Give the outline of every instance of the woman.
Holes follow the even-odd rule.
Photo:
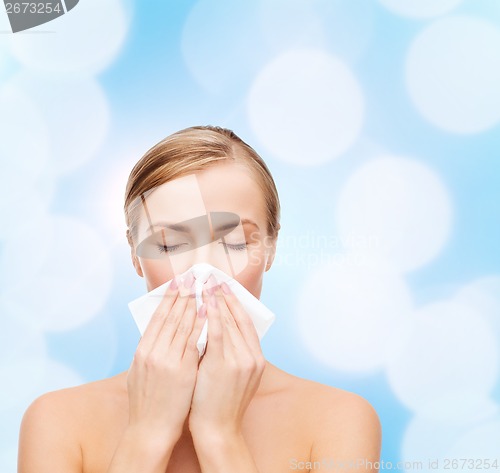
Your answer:
[[[109,473],[204,472],[275,473],[293,470],[377,471],[381,445],[381,426],[374,408],[362,396],[288,374],[264,359],[253,323],[227,285],[209,279],[203,290],[203,304],[197,313],[191,277],[181,281],[175,277],[142,337],[129,370],[110,378],[44,394],[28,406],[20,430],[18,473]],[[187,128],[167,137],[148,151],[132,170],[126,188],[125,210],[132,261],[138,275],[145,278],[148,292],[188,269],[194,263],[207,262],[229,274],[259,299],[264,272],[272,266],[278,236],[280,205],[273,178],[260,156],[230,130],[207,126]],[[201,360],[195,345],[202,327],[208,318],[208,344]],[[214,223],[222,214],[238,218],[222,232],[216,233]]]

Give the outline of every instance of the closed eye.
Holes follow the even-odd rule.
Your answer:
[[[241,244],[229,244],[221,242],[218,243],[221,244],[222,244],[231,249],[237,251],[241,251],[247,248],[247,244],[246,242]]]
[[[178,249],[187,243],[183,243],[183,244],[174,245],[170,246],[164,245],[156,245],[158,249],[161,253],[169,253],[177,251]],[[241,251],[245,250],[247,246],[247,242],[240,244],[231,244],[220,242],[218,244],[222,244],[234,251]]]
[[[182,246],[186,244],[179,244],[177,245],[168,246],[166,245],[156,245],[159,251],[162,253],[174,252],[175,251]]]

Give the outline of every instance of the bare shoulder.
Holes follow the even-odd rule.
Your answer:
[[[311,452],[311,459],[338,458],[344,458],[348,461],[356,461],[359,469],[364,470],[359,463],[360,459],[374,462],[379,460],[380,456],[382,436],[382,426],[376,410],[368,400],[360,395],[349,391],[292,375],[287,373],[286,377],[288,381],[289,390],[297,400],[307,425],[307,430],[312,441]]]
[[[30,414],[53,410],[58,413],[54,419],[61,423],[66,421],[70,424],[69,427],[78,425],[74,422],[79,414],[95,414],[97,410],[105,408],[107,404],[114,404],[123,397],[115,377],[111,377],[96,381],[89,382],[81,385],[61,389],[48,392],[36,398],[30,405],[25,413],[25,417]]]
[[[104,405],[111,403],[114,396],[113,384],[109,379],[91,382],[81,385],[48,392],[41,395],[32,401],[25,411],[21,421],[19,436],[18,468],[20,473],[29,473],[34,472],[41,473],[52,471],[81,472],[82,466],[82,442],[86,427],[94,416],[103,410]]]
[[[382,437],[382,426],[378,415],[375,409],[369,401],[360,395],[346,390],[321,384],[316,382],[309,382],[309,386],[311,403],[314,407],[311,414],[312,426],[312,434],[311,461],[324,461],[324,459],[338,459],[356,466],[358,471],[373,471],[373,464],[380,460]],[[342,465],[335,466],[341,469]]]
[[[314,381],[306,380],[306,384],[305,388],[316,407],[314,411],[316,416],[326,419],[330,422],[334,421],[339,426],[347,423],[351,424],[356,420],[360,421],[362,420],[368,425],[375,427],[381,423],[375,409],[367,399],[356,393],[349,391],[340,388],[322,384]]]
[[[300,402],[308,401],[307,406],[315,408],[309,411],[312,416],[318,415],[324,417],[325,415],[334,416],[340,420],[342,417],[358,415],[368,416],[372,420],[378,421],[378,416],[372,405],[363,397],[355,393],[340,388],[327,385],[311,380],[299,377],[283,371],[279,369],[282,380],[281,385],[286,386],[287,391],[300,398]]]

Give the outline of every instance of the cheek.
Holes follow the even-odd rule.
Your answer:
[[[260,266],[254,265],[249,265],[246,269],[239,274],[235,279],[244,287],[250,292],[257,297],[259,297],[255,294],[259,294],[262,281],[263,270]]]
[[[266,240],[257,235],[252,234],[247,237],[248,245],[248,266],[252,269],[258,271],[263,271],[266,264],[267,244]]]
[[[173,278],[174,274],[171,266],[169,262],[168,258],[161,260],[149,260],[145,259],[141,260],[141,264],[143,271],[145,277],[147,281],[148,287],[151,290],[160,285]]]

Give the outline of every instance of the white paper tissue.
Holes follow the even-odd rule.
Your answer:
[[[194,265],[179,276],[183,282],[188,273],[192,272],[195,279],[196,299],[196,306],[197,311],[203,302],[202,297],[202,288],[203,284],[212,273],[218,282],[226,282],[238,299],[253,321],[260,340],[275,320],[275,315],[258,299],[237,281],[227,274],[212,265],[205,263],[199,263]],[[160,303],[164,295],[172,280],[170,280],[144,295],[130,302],[128,306],[139,330],[142,336],[154,312]],[[200,357],[204,354],[207,342],[208,326],[208,321],[205,321],[201,334],[198,340],[197,345]]]

